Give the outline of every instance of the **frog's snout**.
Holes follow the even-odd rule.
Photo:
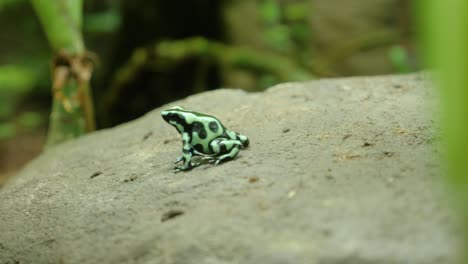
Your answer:
[[[162,118],[167,122],[169,121],[170,117],[169,112],[167,111],[162,111],[161,114]]]

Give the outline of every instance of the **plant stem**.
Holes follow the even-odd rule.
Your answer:
[[[83,0],[32,0],[33,6],[42,24],[48,39],[55,53],[55,57],[52,62],[52,82],[53,102],[48,135],[47,145],[53,145],[78,136],[95,129],[94,112],[91,97],[91,91],[89,83],[93,68],[92,58],[85,49],[81,32],[82,22],[82,12]]]
[[[81,30],[82,24],[82,12],[83,0],[31,0],[34,8],[41,22],[50,43],[55,52],[65,49],[68,52],[75,54],[82,54],[85,50],[82,38]]]

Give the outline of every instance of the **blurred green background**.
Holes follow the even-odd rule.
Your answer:
[[[47,142],[58,143],[68,138],[58,133],[57,139],[51,140],[51,132],[61,131],[76,125],[70,135],[74,137],[93,129],[95,120],[97,129],[114,126],[133,119],[161,105],[192,94],[220,88],[239,88],[249,91],[260,91],[279,82],[308,80],[316,78],[365,75],[402,74],[422,70],[426,64],[437,70],[434,75],[440,89],[443,131],[446,149],[445,161],[449,172],[448,182],[454,199],[464,216],[468,238],[468,156],[465,152],[468,146],[468,1],[464,0],[265,0],[54,0],[0,0],[0,184],[41,151]],[[88,108],[91,122],[86,129],[81,108],[89,102],[94,101],[94,109]],[[61,87],[60,74],[71,79],[64,94],[51,91],[51,87]],[[74,74],[93,72],[90,84],[86,79],[86,73],[81,81]],[[95,66],[72,71],[70,65],[77,61],[80,66]],[[79,95],[82,104],[74,104],[75,93]],[[61,48],[70,53],[60,55]],[[52,79],[51,72],[58,73]]]
[[[418,52],[414,45],[414,33],[409,0],[367,0],[351,1],[329,0],[193,0],[166,1],[162,0],[83,0],[81,29],[86,49],[96,55],[94,73],[91,81],[97,128],[111,127],[138,117],[156,107],[194,93],[225,87],[258,91],[280,82],[327,77],[405,73],[420,70]],[[11,174],[40,151],[45,143],[52,101],[51,84],[51,60],[54,55],[54,43],[48,43],[47,29],[43,28],[34,7],[67,0],[54,1],[0,0],[0,175]]]

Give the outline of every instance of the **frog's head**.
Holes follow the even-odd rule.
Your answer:
[[[185,117],[185,113],[183,108],[178,106],[176,106],[169,109],[165,110],[161,112],[162,118],[168,123],[176,128],[179,132],[183,132],[184,128],[187,123]]]

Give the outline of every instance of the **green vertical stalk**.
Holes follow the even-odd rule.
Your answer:
[[[94,114],[91,97],[91,91],[89,83],[93,68],[91,59],[84,46],[81,28],[82,28],[82,16],[83,0],[31,0],[34,8],[41,22],[48,39],[55,53],[52,63],[52,84],[53,102],[49,128],[47,145],[52,145],[80,136],[86,132],[94,130]]]
[[[468,147],[468,0],[421,0],[418,7],[420,11],[426,55],[429,63],[435,70],[435,76],[440,91],[443,120],[443,135],[447,151],[446,160],[447,167],[449,171],[448,182],[462,217],[465,231],[464,263],[468,263]]]

